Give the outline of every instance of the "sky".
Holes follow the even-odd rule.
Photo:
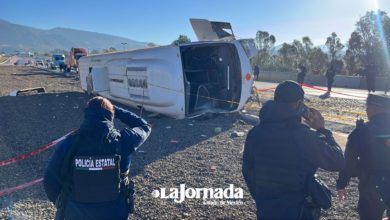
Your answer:
[[[197,41],[188,18],[200,18],[215,21],[225,21],[231,23],[236,36],[240,38],[254,38],[258,30],[267,31],[275,36],[277,45],[307,36],[311,38],[315,45],[325,44],[326,38],[334,31],[346,43],[355,27],[356,22],[369,10],[383,10],[390,14],[390,0],[240,0],[126,0],[66,0],[62,1],[44,0],[0,0],[0,18],[10,22],[42,29],[49,29],[57,27],[62,27],[96,32],[114,35],[144,42],[153,42],[160,45],[169,44],[181,34],[187,35],[193,41]]]

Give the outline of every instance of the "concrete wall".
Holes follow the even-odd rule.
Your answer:
[[[359,76],[352,76],[336,75],[333,86],[336,87],[340,87],[362,89],[366,89],[366,81],[365,77]],[[287,80],[292,80],[297,81],[297,73],[291,72],[280,72],[262,71],[259,75],[259,81],[276,82],[281,82]],[[322,75],[317,75],[307,74],[305,78],[305,83],[308,84],[320,86],[326,86],[327,82],[326,77]],[[376,90],[384,90],[386,83],[386,77],[377,77],[376,84]]]

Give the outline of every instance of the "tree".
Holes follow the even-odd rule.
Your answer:
[[[282,70],[289,71],[293,70],[296,63],[295,63],[297,55],[297,49],[294,45],[286,43],[283,43],[281,48],[278,51],[278,53],[281,57]]]
[[[256,47],[257,47],[259,51],[265,50],[269,50],[272,46],[273,47],[276,41],[276,39],[274,35],[270,35],[268,32],[259,30],[256,34],[256,41],[255,39]]]
[[[313,46],[314,46],[309,36],[305,36],[303,37],[302,38],[302,47],[303,47],[301,56],[302,61],[304,61],[307,65],[307,67],[311,73],[313,68],[313,64],[311,62],[310,57],[313,50]]]
[[[171,43],[177,45],[186,43],[190,43],[191,41],[189,37],[185,35],[179,35],[178,39],[175,40]]]
[[[327,39],[325,44],[329,51],[331,60],[335,59],[337,54],[340,51],[344,48],[344,46],[340,41],[340,39],[334,31]]]
[[[302,38],[302,42],[304,46],[306,52],[308,52],[312,49],[313,45],[312,41],[311,41],[310,37],[306,36]]]
[[[313,44],[311,40],[308,36],[306,36],[302,38],[302,42],[304,51],[303,56],[305,60],[308,60],[311,52],[313,48],[314,45]]]
[[[279,59],[284,70],[288,70],[289,71],[295,70],[298,64],[301,63],[305,65],[307,69],[311,69],[310,56],[312,50],[313,44],[308,36],[302,37],[302,41],[298,40],[293,40],[292,44],[284,43],[278,52],[281,57],[281,59]]]
[[[89,53],[92,54],[99,54],[99,50],[94,49]]]
[[[363,44],[361,37],[358,32],[354,31],[355,32],[352,32],[351,36],[348,42],[348,48],[344,57],[344,60],[346,64],[346,68],[348,72],[349,76],[357,73],[362,67],[361,58],[362,60],[363,48]]]
[[[295,63],[301,63],[306,61],[303,59],[305,59],[304,55],[305,51],[302,43],[298,40],[294,40],[292,44],[295,48],[296,53],[295,56],[296,56],[295,59]]]
[[[358,60],[363,68],[368,71],[379,73],[390,72],[390,67],[388,62],[389,58],[390,38],[390,19],[386,13],[382,11],[368,11],[364,16],[360,18],[356,25],[355,35],[359,36],[361,40],[361,49],[356,51],[356,55]]]
[[[268,33],[269,32],[259,30],[256,34],[255,44],[257,48],[257,54],[253,59],[253,65],[257,65],[262,69],[268,69],[272,64],[270,52],[270,50],[274,45],[276,41],[276,40],[275,36]]]
[[[309,61],[311,65],[311,73],[316,74],[318,75],[323,73],[326,71],[326,67],[328,62],[328,58],[327,54],[324,53],[320,47],[314,47],[310,52],[309,57]]]
[[[151,42],[147,44],[147,47],[151,48],[152,47],[156,47],[157,45],[155,43]]]
[[[103,49],[103,53],[110,53],[115,52],[118,50],[116,48],[112,47],[111,47],[107,49]]]

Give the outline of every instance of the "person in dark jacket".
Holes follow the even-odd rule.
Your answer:
[[[343,68],[343,62],[340,60],[333,59],[329,65],[329,66],[326,73],[327,83],[328,90],[327,93],[329,93],[331,92],[335,76],[340,73]]]
[[[390,192],[385,195],[380,193],[381,189],[389,191],[390,185],[387,185],[383,188],[379,187],[382,180],[386,180],[386,175],[388,183],[390,176],[390,97],[385,95],[379,95],[369,94],[367,101],[367,113],[369,121],[365,124],[362,120],[358,120],[356,127],[349,136],[345,152],[346,168],[340,172],[337,182],[338,195],[340,199],[344,200],[347,195],[346,187],[348,186],[351,177],[359,177],[359,186],[358,184],[359,193],[358,210],[361,220],[376,220],[382,219],[383,214],[386,207],[385,205],[386,199],[390,197]],[[390,203],[389,201],[386,208],[390,208]],[[386,215],[390,215],[389,211]]]
[[[305,77],[307,72],[307,69],[303,63],[300,63],[298,66],[299,72],[297,76],[297,81],[302,87],[302,85],[304,82]]]
[[[369,61],[364,70],[364,72],[366,79],[367,89],[369,93],[377,91],[376,90],[376,65]]]
[[[49,200],[55,204],[57,208],[56,219],[127,219],[131,208],[130,187],[128,177],[131,161],[131,156],[148,137],[151,131],[150,125],[144,120],[131,112],[115,106],[107,99],[100,97],[95,97],[89,100],[85,110],[84,120],[79,129],[59,143],[50,160],[44,176],[44,187]],[[114,117],[122,121],[127,127],[119,131],[114,128],[113,121]]]
[[[258,80],[259,74],[259,69],[258,65],[255,65],[254,68],[254,75],[256,80]]]
[[[277,86],[273,100],[266,102],[260,111],[260,123],[250,130],[246,139],[243,157],[243,165],[242,170],[244,178],[250,192],[256,203],[258,219],[319,219],[320,211],[319,204],[313,202],[315,196],[308,192],[307,183],[318,183],[314,177],[318,168],[333,171],[340,171],[344,166],[344,157],[341,149],[335,141],[330,130],[324,128],[324,119],[316,109],[306,109],[306,122],[312,129],[301,123],[302,109],[304,97],[304,91],[298,84],[292,81],[285,81]]]

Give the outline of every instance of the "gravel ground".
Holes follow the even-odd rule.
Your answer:
[[[233,131],[247,132],[253,126],[243,122],[238,114],[221,115],[204,120],[194,120],[190,119],[176,120],[164,117],[146,119],[153,124],[152,134],[133,159],[131,174],[136,184],[136,211],[132,219],[255,219],[255,209],[254,202],[249,195],[241,173],[242,148],[246,137],[232,137]],[[82,110],[89,97],[82,92],[76,76],[50,72],[30,67],[0,66],[0,155],[0,161],[33,150],[53,140],[78,127],[82,119]],[[55,208],[47,199],[41,183],[0,198],[0,219],[53,219]],[[157,199],[151,195],[155,189],[177,187],[181,184],[185,184],[187,188],[201,188],[205,187],[226,188],[231,184],[244,189],[244,197],[242,204],[230,205],[205,205],[201,199],[188,199],[182,203],[175,203],[169,199]],[[353,128],[354,121],[358,114],[364,116],[364,102],[353,100],[331,98],[324,101],[316,97],[309,97],[308,105],[320,109],[326,117],[328,127],[340,132],[349,133]],[[0,167],[0,190],[18,185],[42,177],[53,148],[40,154],[16,163]],[[357,197],[356,180],[353,180],[349,189],[350,195],[347,201],[340,202],[334,197],[334,206],[322,214],[324,219],[357,219],[356,207]],[[8,96],[10,90],[42,86],[46,88],[46,93],[12,97]],[[335,173],[319,171],[319,175],[332,189],[335,195]],[[245,110],[257,115],[260,105],[251,102]],[[270,93],[261,97],[262,102],[270,98]],[[220,127],[222,132],[215,132],[215,127]],[[120,122],[116,122],[119,128],[124,127]]]

